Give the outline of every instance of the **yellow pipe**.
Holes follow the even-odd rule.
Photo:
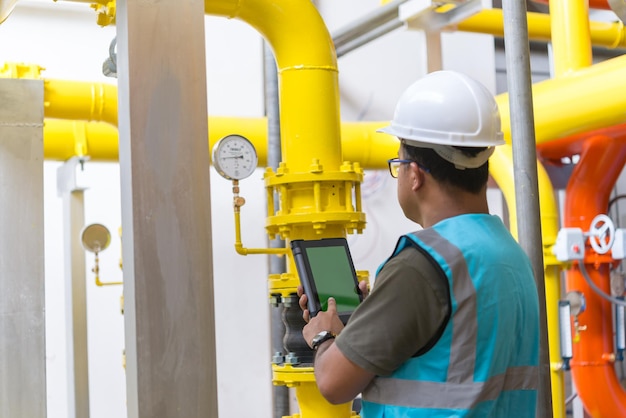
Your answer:
[[[626,86],[626,56],[621,56],[575,71],[567,76],[546,80],[533,85],[534,118],[537,145],[552,140],[592,131],[605,127],[618,125],[626,122]],[[507,142],[511,140],[508,93],[496,96],[502,119],[502,126]]]
[[[455,30],[468,32],[490,34],[499,37],[504,37],[503,14],[501,9],[487,9],[479,12],[454,26],[447,27],[448,30]],[[619,21],[613,22],[588,21],[589,31],[589,38],[592,45],[610,48],[626,47],[626,33],[623,22]],[[528,34],[530,40],[537,41],[552,42],[552,29],[551,16],[543,13],[527,12]]]
[[[74,156],[89,156],[91,161],[118,161],[118,130],[109,123],[76,121],[59,119],[46,119],[44,126],[44,159],[49,160],[65,161]],[[386,169],[388,159],[394,157],[397,152],[397,140],[385,134],[377,133],[377,129],[388,124],[387,120],[377,122],[344,122],[341,126],[342,149],[345,160],[359,162],[362,167],[369,169]],[[238,134],[247,138],[254,144],[257,151],[259,164],[262,168],[267,163],[267,121],[266,117],[250,118],[220,117],[209,117],[209,150],[219,139],[231,134]]]
[[[450,30],[489,34],[499,37],[504,37],[504,32],[503,13],[501,9],[485,9],[457,24],[447,28]],[[550,41],[550,19],[549,15],[539,13],[527,12],[528,34],[530,40]]]
[[[314,173],[316,180],[328,183],[343,167],[340,132],[338,72],[333,42],[323,20],[311,0],[277,0],[270,2],[263,0],[205,0],[205,10],[207,14],[240,19],[256,29],[266,40],[273,50],[278,70],[282,162],[279,173],[266,172],[266,186],[280,176],[297,178],[301,174]],[[295,388],[302,418],[336,418],[351,416],[351,402],[340,405],[331,405],[320,395],[311,370],[303,370],[297,373]],[[345,236],[344,224],[340,229],[332,227],[325,229],[326,223],[298,225],[297,216],[286,215],[285,224],[278,226],[279,231],[291,230],[294,234],[289,238],[296,238],[316,229],[320,238],[335,236],[341,230]],[[310,194],[306,189],[306,183],[300,183],[302,189],[288,190],[287,200],[292,205],[279,210],[296,214],[311,207]],[[273,214],[269,214],[268,221],[278,217]]]
[[[553,51],[554,77],[561,77],[576,74],[579,70],[592,66],[592,44],[588,4],[588,0],[550,0],[551,32]],[[549,254],[553,263],[546,262],[546,275],[545,286],[546,290],[547,316],[552,312],[553,320],[548,319],[548,332],[549,344],[553,391],[552,396],[554,413],[554,417],[564,417],[564,400],[563,373],[560,368],[554,367],[560,354],[560,329],[557,311],[558,302],[561,296],[560,279],[560,267],[549,249],[555,242],[559,224],[555,208],[549,208],[554,210],[554,222],[549,223],[555,227],[550,231],[551,241],[547,243],[544,234],[544,258]],[[550,186],[550,200],[554,200],[553,190]],[[618,30],[622,30],[623,37],[623,26],[618,26]],[[559,380],[554,376],[559,372]],[[539,196],[545,200],[547,196]],[[555,386],[557,380],[560,386]],[[544,213],[542,208],[542,217]]]
[[[535,84],[533,90],[534,115],[536,130],[536,142],[540,144],[551,140],[591,131],[608,126],[618,125],[626,122],[626,115],[623,111],[626,106],[626,73],[626,56],[621,56],[579,70],[567,76],[548,80]],[[352,124],[343,124],[342,131],[345,145],[344,152],[350,161],[359,161],[364,168],[384,167],[389,154],[393,155],[393,145],[380,134],[369,133],[364,136],[373,141],[382,141],[385,147],[384,155],[379,154],[378,147],[367,147],[361,139],[351,139],[353,133],[359,138],[358,133],[378,126],[384,122],[365,122],[362,130],[359,126],[360,122]],[[265,118],[251,119],[226,118],[221,120],[217,119],[213,125],[209,119],[209,134],[221,137],[236,130],[244,135],[255,136],[250,138],[259,149],[266,148]],[[505,139],[510,142],[510,121],[508,101],[508,94],[504,93],[495,97],[500,110]],[[593,106],[582,106],[581,103],[593,103]],[[305,169],[311,164],[307,159]],[[318,143],[309,136],[311,143]]]
[[[626,116],[623,111],[626,105],[626,56],[620,56],[575,72],[567,76],[544,81],[533,86],[534,117],[536,128],[537,144],[626,122]],[[46,85],[45,96],[47,104],[45,111],[46,117],[59,117],[68,119],[103,120],[113,124],[117,122],[116,93],[113,86],[90,83],[58,82],[50,80]],[[324,118],[324,110],[320,110],[322,115],[313,115],[305,109],[299,120],[306,120],[284,130],[283,157],[296,159],[298,168],[306,170],[311,162],[298,160],[298,156],[312,151],[314,147],[330,143],[333,150],[338,139],[329,137],[329,130],[334,132],[337,116],[328,123],[319,123],[324,134],[316,135],[311,123],[314,118]],[[356,123],[342,125],[341,129],[344,140],[345,157],[350,161],[359,161],[364,168],[384,167],[387,155],[373,155],[372,150],[378,151],[378,146],[365,148],[363,142],[348,139],[371,128],[366,121],[362,128]],[[209,121],[209,136],[222,137],[236,130],[253,141],[258,148],[266,148],[266,122],[264,118],[251,119],[225,118],[213,124]],[[496,96],[500,110],[505,137],[510,143],[510,119],[507,93]],[[382,141],[385,147],[385,154],[394,154],[393,146],[380,135],[370,133],[364,135],[373,141]],[[322,164],[328,165],[329,158],[325,157],[329,152],[322,149],[316,155],[322,155]],[[341,153],[337,152],[333,165],[341,158]],[[593,107],[579,105],[582,103],[593,103]],[[323,106],[319,97],[315,105]],[[291,132],[292,137],[287,137],[284,131]],[[308,87],[306,95],[313,94]],[[61,92],[66,87],[70,93]],[[282,115],[282,125],[287,124]],[[259,135],[256,141],[251,137]]]
[[[111,84],[57,80],[46,79],[44,83],[44,113],[46,117],[64,119],[74,119],[90,121],[102,121],[117,126],[118,119],[117,98],[117,87]]]
[[[241,235],[241,208],[245,203],[245,199],[239,196],[239,191],[238,180],[233,180],[233,188],[234,200],[233,205],[234,209],[235,229],[235,249],[237,253],[241,255],[260,254],[264,254],[285,255],[289,254],[289,250],[283,247],[275,248],[248,248],[243,246]]]
[[[592,55],[589,19],[588,0],[550,0],[550,9],[552,36],[554,71],[555,78],[592,65]]]
[[[89,156],[91,160],[113,162],[118,161],[118,130],[110,124],[101,122],[90,122],[53,119],[46,119],[44,123],[44,159],[51,160],[65,161],[74,156],[82,157]]]
[[[117,90],[115,85],[99,83],[53,80],[47,79],[45,83],[44,99],[45,103],[44,113],[47,118],[58,118],[74,120],[102,121],[117,125]],[[503,26],[502,11],[498,9],[489,9],[482,11],[449,29],[471,32],[488,33],[497,36],[503,36]],[[610,48],[626,47],[626,32],[621,21],[612,23],[591,21],[590,26],[590,39],[593,44]],[[528,17],[529,37],[536,40],[551,41],[551,20],[549,15],[529,12]],[[29,66],[23,64],[17,65],[5,64],[0,71],[0,77],[6,77],[23,78],[39,78],[41,67],[35,73],[26,70]],[[283,71],[296,70],[316,70],[314,63],[305,68],[298,67],[298,60],[309,48],[302,48],[298,46],[289,51],[293,59],[285,59],[283,54],[279,57],[284,64]],[[235,2],[224,3],[205,0],[206,12],[222,13],[231,18],[237,8]],[[312,109],[316,109],[316,113],[309,113],[309,118],[301,117],[297,119],[306,119],[311,123],[307,125],[300,121],[305,132],[318,130],[310,127],[314,120],[322,120],[329,111],[317,116],[319,98],[301,110],[305,113]],[[317,71],[336,73],[336,62],[329,54],[321,53],[317,60],[322,62]],[[333,112],[337,107],[337,97],[332,97],[326,104],[333,103]],[[325,129],[334,135],[336,121]],[[304,137],[297,136],[297,141],[309,141],[312,135]],[[334,80],[324,80],[332,86],[336,86],[336,77],[329,77]],[[307,95],[321,96],[314,91],[307,89]],[[271,38],[280,40],[279,33],[272,33]],[[624,78],[620,72],[615,78]],[[330,40],[324,38],[326,46]],[[238,124],[240,119],[233,118]],[[301,40],[306,44],[311,41]],[[303,23],[299,20],[293,24]],[[600,126],[611,126],[606,123]],[[263,23],[257,21],[257,26]],[[602,83],[606,86],[611,83]],[[311,143],[318,142],[312,139]]]
[[[334,46],[324,22],[312,2],[307,0],[295,1],[231,0],[205,0],[205,10],[207,14],[240,19],[253,27],[266,39],[273,49],[278,69],[280,114],[281,146],[283,160],[288,161],[291,172],[306,172],[311,164],[311,156],[315,156],[326,170],[338,170],[342,162],[340,134],[338,73]]]
[[[565,401],[564,376],[561,367],[559,323],[557,306],[561,294],[560,285],[560,264],[552,254],[551,249],[556,240],[558,229],[558,212],[553,188],[549,178],[542,165],[538,161],[538,175],[539,197],[544,260],[546,310],[551,378],[553,413],[554,418],[565,418]],[[510,214],[510,231],[517,239],[517,228],[515,190],[511,145],[507,144],[498,147],[490,159],[490,173],[502,191]]]

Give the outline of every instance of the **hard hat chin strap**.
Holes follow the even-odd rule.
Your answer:
[[[495,150],[495,146],[488,147],[474,156],[469,156],[465,154],[459,149],[452,146],[446,145],[429,143],[410,139],[402,139],[408,145],[423,148],[429,148],[434,150],[440,157],[453,164],[457,169],[462,170],[467,168],[471,169],[478,168],[488,161]]]

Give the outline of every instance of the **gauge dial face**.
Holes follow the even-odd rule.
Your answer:
[[[229,135],[219,140],[214,147],[213,154],[213,163],[218,173],[227,179],[234,180],[240,180],[246,178],[252,174],[257,167],[258,159],[254,146],[249,140],[242,136],[238,135]]]

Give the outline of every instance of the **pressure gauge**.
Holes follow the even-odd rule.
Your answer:
[[[249,140],[242,136],[233,134],[225,137],[219,140],[215,145],[213,151],[213,164],[220,175],[229,180],[240,180],[246,178],[252,174],[257,167],[258,158],[254,146]]]

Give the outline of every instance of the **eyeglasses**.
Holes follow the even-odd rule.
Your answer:
[[[402,164],[406,164],[415,163],[423,170],[429,174],[430,170],[417,162],[413,160],[395,158],[388,160],[389,172],[393,178],[398,178],[399,168]]]

